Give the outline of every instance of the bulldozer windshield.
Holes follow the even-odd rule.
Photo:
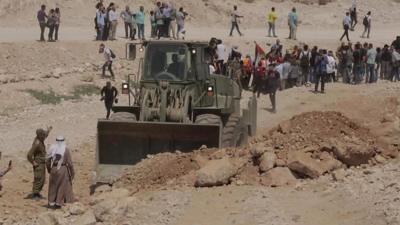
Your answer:
[[[146,58],[146,64],[144,70],[144,80],[157,80],[180,81],[187,79],[186,75],[188,70],[190,66],[190,54],[188,54],[188,50],[187,46],[183,44],[163,45],[152,44],[147,47]]]

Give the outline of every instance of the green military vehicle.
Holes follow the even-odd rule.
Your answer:
[[[221,147],[240,146],[247,143],[248,136],[254,135],[256,131],[256,117],[257,105],[256,98],[252,97],[248,101],[246,109],[241,109],[241,92],[237,83],[226,75],[210,74],[209,65],[210,60],[208,43],[204,42],[182,41],[157,41],[153,40],[138,44],[132,43],[127,44],[127,58],[134,60],[137,54],[141,54],[145,57],[140,59],[138,75],[134,81],[130,80],[122,85],[122,92],[128,94],[131,100],[128,106],[118,106],[113,108],[114,113],[109,120],[99,120],[97,127],[97,182],[109,183],[118,177],[124,167],[133,165],[149,155],[165,152],[188,152],[198,149],[204,145],[208,147]],[[136,53],[136,49],[141,50]]]

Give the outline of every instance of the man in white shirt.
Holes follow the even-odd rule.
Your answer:
[[[333,56],[333,52],[329,50],[327,58],[328,59],[327,70],[327,74],[330,80],[331,78],[332,80],[332,82],[336,82],[336,78],[335,74],[336,68],[336,61],[334,57]]]
[[[109,34],[109,40],[116,40],[115,35],[116,37],[116,31],[118,23],[118,16],[116,12],[115,6],[112,6],[111,10],[109,12],[109,20],[111,24],[111,26]]]
[[[234,5],[234,9],[232,13],[231,14],[231,25],[232,23],[230,34],[229,36],[232,36],[233,34],[233,30],[236,29],[240,36],[242,36],[242,32],[241,34],[239,27],[238,23],[239,25],[239,20],[237,19],[242,18],[244,17],[238,14],[237,7],[238,6]]]
[[[112,68],[112,65],[113,61],[116,57],[115,55],[110,48],[106,48],[104,44],[102,43],[99,48],[99,54],[103,54],[105,59],[105,62],[102,68],[102,76],[105,77],[105,71],[107,67],[111,75],[112,79],[116,79],[115,78]]]
[[[224,44],[223,44],[222,40],[217,40],[217,72],[220,74],[224,73],[223,72],[223,67],[226,53],[226,49]]]
[[[344,32],[341,38],[340,39],[341,42],[342,40],[346,35],[347,41],[351,42],[350,41],[348,32],[349,30],[351,25],[351,21],[350,14],[349,12],[346,12],[346,15],[343,20],[343,24]]]

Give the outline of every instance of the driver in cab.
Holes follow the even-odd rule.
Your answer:
[[[185,66],[184,63],[179,61],[179,57],[178,54],[173,54],[172,57],[172,62],[168,67],[167,72],[172,74],[176,76],[178,78],[183,78]]]

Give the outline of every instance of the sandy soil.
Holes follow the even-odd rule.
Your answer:
[[[55,128],[46,143],[52,143],[57,135],[63,134],[72,150],[72,154],[78,173],[74,186],[77,197],[85,206],[90,203],[89,189],[92,179],[97,119],[104,116],[103,104],[97,96],[86,96],[81,99],[64,101],[56,105],[42,105],[25,90],[53,90],[59,94],[70,94],[76,85],[89,84],[101,87],[106,80],[99,78],[99,67],[103,57],[97,54],[97,42],[93,42],[92,26],[87,24],[92,18],[85,14],[85,8],[92,7],[94,1],[55,1],[65,8],[65,27],[61,31],[61,42],[44,44],[35,41],[38,37],[38,29],[32,15],[36,10],[39,1],[26,2],[2,0],[0,4],[0,34],[0,59],[2,63],[0,67],[0,143],[3,156],[0,164],[3,168],[8,160],[14,160],[14,169],[2,180],[4,188],[0,198],[0,224],[36,224],[35,220],[40,213],[46,212],[45,200],[37,202],[23,199],[31,190],[32,170],[25,158],[33,139],[36,128],[51,125]],[[180,225],[195,224],[199,225],[214,224],[218,225],[233,224],[265,224],[288,225],[347,224],[400,225],[399,204],[399,159],[372,167],[348,169],[345,180],[334,182],[330,176],[324,176],[316,180],[305,180],[293,187],[269,188],[258,186],[231,186],[199,189],[180,187],[142,192],[133,195],[141,200],[136,209],[142,214],[136,215],[134,224],[176,224]],[[270,106],[267,96],[259,98],[258,121],[260,135],[265,135],[267,131],[285,120],[304,112],[333,110],[341,113],[370,129],[372,133],[389,143],[398,146],[400,130],[398,123],[382,123],[383,119],[394,116],[396,121],[400,115],[397,109],[400,101],[398,95],[400,87],[397,83],[379,82],[378,84],[353,86],[336,83],[327,85],[327,95],[317,95],[311,92],[311,87],[295,88],[278,93],[278,114],[272,114],[267,110]],[[213,36],[223,38],[228,46],[239,45],[244,53],[254,54],[254,40],[262,44],[273,43],[275,39],[267,39],[263,22],[258,22],[271,2],[256,1],[250,6],[240,0],[239,4],[247,14],[256,9],[260,11],[260,15],[252,19],[251,28],[244,29],[245,37],[227,38],[227,15],[220,20],[215,10],[202,22],[193,22],[198,18],[205,18],[199,10],[193,13],[192,26],[188,26],[188,38],[206,40]],[[298,32],[299,41],[332,49],[336,48],[341,30],[337,24],[330,21],[332,17],[340,22],[342,11],[348,7],[350,1],[341,0],[322,7],[294,4],[309,15]],[[371,42],[378,45],[391,42],[397,33],[395,21],[399,14],[397,5],[391,1],[379,1],[367,0],[361,4],[362,12],[371,7],[378,12],[377,21],[378,27],[373,30]],[[117,76],[116,86],[119,86],[125,75],[136,71],[136,64],[122,60],[125,40],[109,43],[120,58],[115,65]],[[209,2],[205,1],[188,2],[178,1],[187,7],[220,8],[224,1]],[[287,48],[299,43],[285,40],[287,33],[285,22],[281,20],[277,32]],[[356,32],[351,33],[353,42],[364,39],[358,38],[362,31],[360,27]],[[278,8],[287,11],[292,3],[275,3]],[[67,20],[68,15],[72,15],[75,9],[83,15]],[[216,25],[210,27],[203,24],[216,21]],[[121,96],[121,105],[128,100]],[[122,5],[129,1],[117,1]],[[245,93],[245,99],[252,93]],[[122,29],[117,33],[122,36]],[[388,10],[388,14],[380,13]],[[163,209],[169,209],[168,214]]]

